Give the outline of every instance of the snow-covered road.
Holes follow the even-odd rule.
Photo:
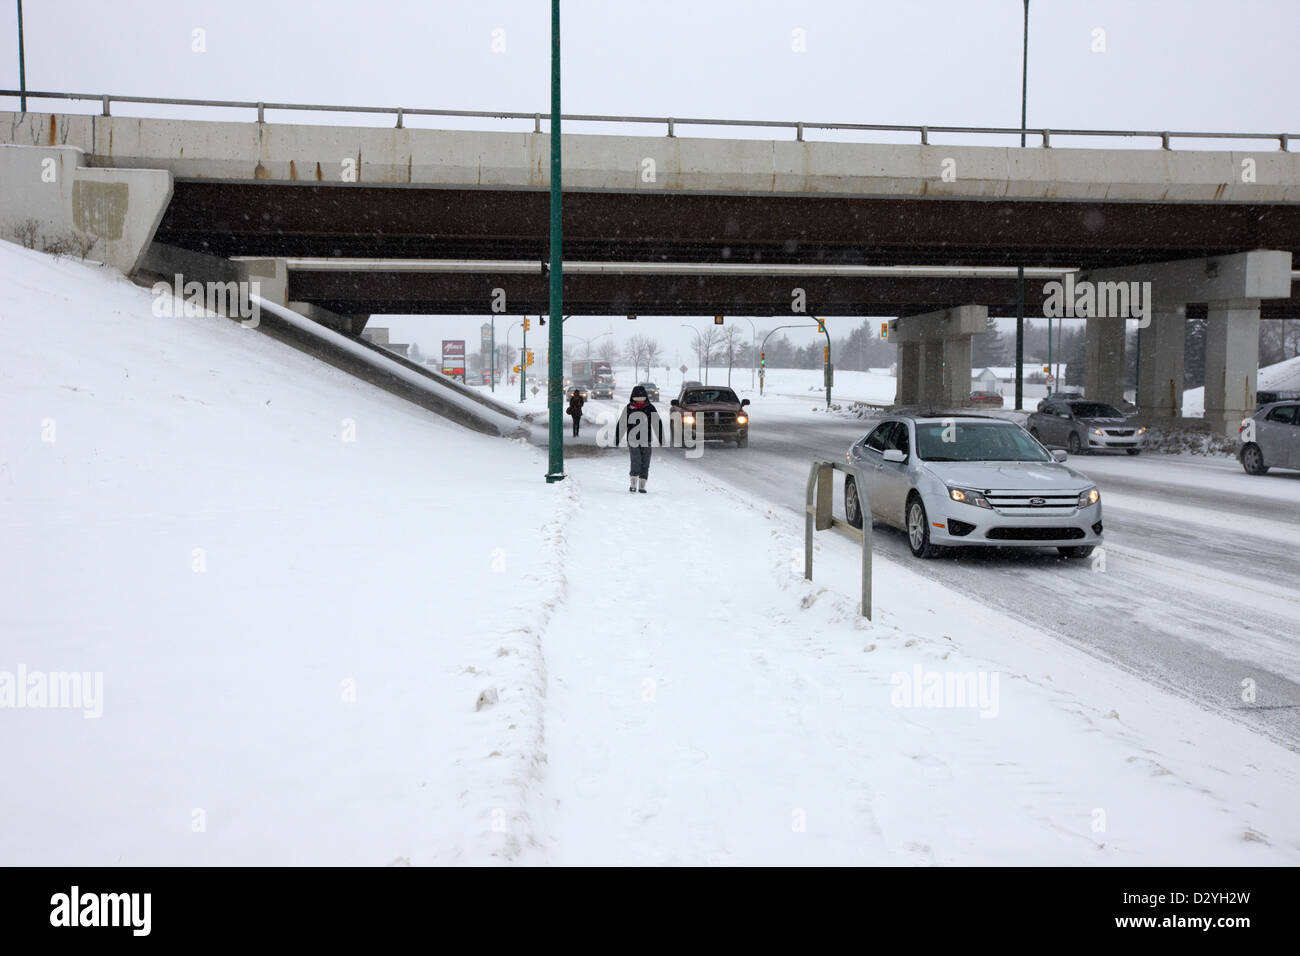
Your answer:
[[[1089,562],[1066,562],[1051,551],[967,549],[927,562],[912,558],[903,535],[878,525],[874,549],[883,559],[903,563],[926,576],[1213,709],[1230,713],[1293,748],[1300,746],[1300,570],[1300,475],[1275,472],[1261,478],[1246,476],[1234,461],[1196,458],[1082,456],[1071,462],[1096,480],[1103,492],[1106,532],[1104,572]],[[678,467],[697,468],[765,501],[802,513],[804,486],[812,457],[838,458],[867,428],[862,422],[810,411],[812,403],[754,398],[749,449],[710,444],[699,460],[674,462]],[[1254,701],[1243,700],[1243,681],[1253,681]],[[842,516],[842,492],[837,476],[836,509]]]

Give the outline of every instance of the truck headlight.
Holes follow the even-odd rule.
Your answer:
[[[695,416],[687,414],[689,415],[683,415],[682,420],[684,424],[695,424]]]
[[[949,489],[951,499],[955,501],[968,504],[987,509],[992,508],[987,500],[981,493],[971,490],[956,488]]]
[[[736,417],[736,423],[742,425],[747,424],[748,420],[747,416],[741,414]]]
[[[1078,507],[1083,508],[1099,502],[1100,498],[1099,490],[1094,487],[1080,494],[1078,501]]]

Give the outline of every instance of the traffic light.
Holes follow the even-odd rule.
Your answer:
[[[520,366],[516,365],[512,367],[512,371],[516,374],[520,372]]]
[[[523,321],[523,327],[525,332],[530,331],[530,320],[527,316]]]
[[[534,354],[533,350],[527,350],[526,364],[531,367],[534,363]]]
[[[720,315],[714,315],[714,325],[724,325],[724,316]]]
[[[766,363],[765,356],[765,351],[760,351],[760,367],[765,367]]]
[[[816,318],[819,333],[825,333],[825,328],[824,319]]]
[[[1050,374],[1051,370],[1051,366],[1045,364],[1042,368],[1045,374]]]
[[[638,316],[634,315],[628,315],[627,318],[629,320],[636,320]]]
[[[881,325],[880,337],[883,341],[888,338],[889,324],[888,322],[882,322]]]

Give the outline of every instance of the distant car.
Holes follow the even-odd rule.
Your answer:
[[[705,387],[703,382],[698,381],[694,380],[690,380],[682,383],[682,387],[683,389],[691,387]]]
[[[980,390],[975,390],[970,393],[969,400],[973,403],[979,405],[989,405],[999,407],[1004,406],[1003,397],[1000,392],[996,391]]]
[[[747,447],[749,418],[743,409],[751,403],[748,399],[740,400],[730,388],[719,386],[692,386],[687,382],[677,398],[669,402],[674,413],[670,418],[671,443],[675,446],[677,442],[676,428],[680,427],[687,434],[705,441],[734,441],[738,447]]]
[[[1129,419],[1123,412],[1108,404],[1083,400],[1062,400],[1052,396],[1039,410],[1028,417],[1026,428],[1033,437],[1048,446],[1065,447],[1071,454],[1110,449],[1122,449],[1130,455],[1139,455],[1145,443],[1147,428]]]
[[[614,383],[597,383],[590,387],[590,394],[592,398],[597,399],[603,398],[611,400],[614,396]]]
[[[578,395],[584,402],[589,398],[588,391],[585,387],[579,386],[569,388],[569,396]]]
[[[1257,409],[1274,403],[1286,401],[1300,401],[1300,391],[1270,390],[1257,391],[1257,398],[1256,405]]]
[[[1259,409],[1239,428],[1242,444],[1237,454],[1245,471],[1252,475],[1263,475],[1271,468],[1300,469],[1300,401],[1287,401],[1271,404]]]
[[[649,382],[643,382],[639,385],[646,390],[649,402],[658,402],[660,399],[660,391],[655,383]]]
[[[1089,478],[1065,464],[1065,451],[1049,452],[1016,423],[988,416],[960,415],[940,417],[905,416],[884,420],[846,452],[847,463],[855,466],[865,488],[870,516],[906,532],[910,549],[915,557],[930,558],[951,546],[1055,547],[1066,558],[1086,558],[1102,540],[1102,513],[1099,490]],[[845,478],[846,519],[854,528],[864,525],[854,476]]]
[[[1039,401],[1036,406],[1037,410],[1042,410],[1044,406],[1050,402],[1060,400],[1072,400],[1083,399],[1084,395],[1080,391],[1072,389],[1066,390],[1059,390],[1047,396]]]

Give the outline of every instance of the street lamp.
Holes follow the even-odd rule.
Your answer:
[[[692,332],[696,338],[697,344],[695,347],[697,354],[697,375],[700,374],[701,368],[700,364],[701,360],[700,350],[698,344],[699,341],[702,337],[700,332],[692,326],[687,326],[682,323],[679,327],[685,328]]]

